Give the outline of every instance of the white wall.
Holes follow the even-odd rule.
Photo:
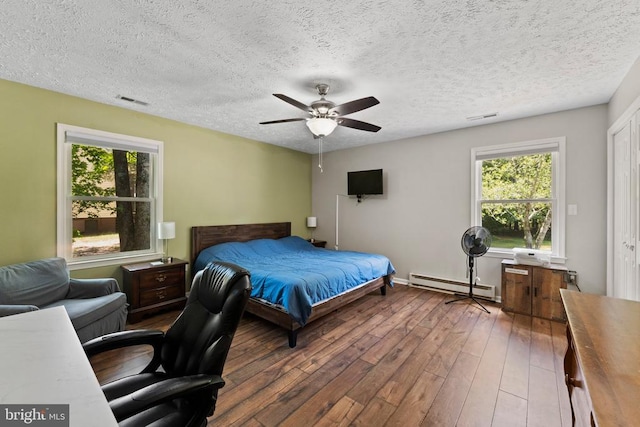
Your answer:
[[[609,104],[608,119],[608,126],[611,126],[640,95],[640,56],[633,65],[610,100]]]
[[[369,251],[388,255],[396,268],[398,278],[407,279],[410,272],[418,272],[451,279],[465,280],[466,258],[460,247],[460,237],[470,225],[470,148],[475,147],[560,136],[565,136],[567,141],[567,204],[578,204],[578,216],[567,216],[567,266],[578,272],[579,283],[583,291],[603,294],[605,290],[606,244],[606,147],[607,105],[591,107],[442,133],[346,150],[333,151],[324,155],[324,174],[315,166],[312,173],[312,197],[313,213],[319,220],[314,237],[328,241],[327,248],[333,248],[335,241],[336,194],[347,194],[347,171],[384,168],[384,196],[371,196],[359,204],[352,198],[340,197],[339,234],[340,249]],[[477,260],[481,282],[500,286],[500,259],[487,256]]]

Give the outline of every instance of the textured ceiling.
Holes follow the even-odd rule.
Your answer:
[[[382,103],[348,117],[382,126],[378,134],[341,127],[325,139],[324,149],[328,151],[608,102],[611,96],[640,53],[640,1],[617,0],[378,0],[358,1],[242,0],[230,2],[186,0],[1,0],[0,15],[0,78],[19,82],[311,153],[318,147],[303,122],[263,125],[258,122],[306,116],[303,112],[271,95],[280,92],[306,104],[318,99],[314,84],[327,83],[332,87],[327,98],[337,104],[373,95]],[[497,118],[469,122],[466,117],[498,112]],[[117,94],[149,103],[145,106],[116,99]]]

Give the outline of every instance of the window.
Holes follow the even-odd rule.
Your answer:
[[[162,220],[162,162],[163,142],[61,124],[57,125],[58,164],[57,225],[58,256],[64,257],[70,266],[88,267],[112,264],[157,256],[161,251],[156,234],[155,224]]]
[[[564,249],[565,221],[564,217],[565,171],[565,138],[561,137],[488,147],[475,148],[471,150],[472,174],[472,225],[482,225],[492,233],[492,242],[490,252],[503,256],[510,256],[513,248],[529,248],[549,252],[556,262],[564,262]]]

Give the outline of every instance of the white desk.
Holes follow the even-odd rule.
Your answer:
[[[118,426],[100,387],[64,307],[47,309],[0,318],[0,404],[69,404],[70,427],[96,426]]]

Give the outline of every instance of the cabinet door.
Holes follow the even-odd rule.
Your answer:
[[[531,270],[529,267],[517,266],[511,267],[503,266],[503,272],[502,276],[503,284],[502,302],[504,310],[531,315]]]
[[[545,268],[538,268],[534,267],[532,270],[532,285],[533,289],[532,308],[532,315],[540,317],[555,320],[565,320],[565,316],[560,294],[560,288],[566,288],[566,284],[564,271]]]

